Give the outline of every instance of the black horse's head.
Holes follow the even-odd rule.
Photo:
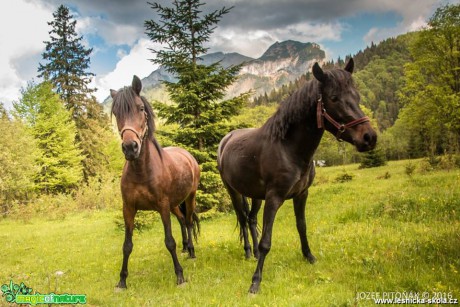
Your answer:
[[[320,95],[317,108],[317,114],[318,128],[324,128],[336,136],[338,139],[346,141],[354,145],[361,152],[371,150],[376,147],[377,135],[375,131],[371,126],[369,122],[369,118],[365,116],[359,105],[360,97],[358,92],[354,85],[352,78],[354,63],[351,58],[344,69],[334,69],[324,72],[316,62],[313,67],[313,75],[320,83]]]
[[[140,94],[142,87],[141,80],[136,76],[134,76],[130,87],[126,87],[118,91],[112,90],[110,92],[113,100],[112,109],[112,113],[116,118],[118,130],[122,139],[122,150],[125,156],[126,160],[132,161],[138,158],[140,153],[143,141],[146,137],[153,138],[154,124],[153,120],[154,116],[153,111],[149,103]]]

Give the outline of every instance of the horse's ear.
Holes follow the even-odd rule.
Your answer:
[[[135,74],[133,77],[132,84],[132,88],[138,96],[140,94],[142,88],[142,84],[140,79]]]
[[[317,62],[315,62],[312,69],[314,77],[319,81],[322,83],[324,83],[326,80],[326,75],[321,68]]]
[[[116,90],[110,89],[110,94],[112,98],[112,99],[116,96],[118,92]]]
[[[350,58],[350,59],[346,65],[344,69],[344,70],[349,72],[352,73],[353,73],[354,66],[354,62],[352,58]]]

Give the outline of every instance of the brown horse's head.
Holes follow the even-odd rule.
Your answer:
[[[154,130],[153,116],[154,117],[152,109],[148,102],[142,97],[139,95],[142,88],[141,80],[136,76],[134,76],[131,87],[126,87],[118,91],[112,90],[110,92],[113,100],[112,109],[112,113],[116,118],[118,130],[122,139],[122,150],[125,156],[126,160],[132,161],[138,158],[141,151],[142,143],[146,137],[152,138],[152,134]]]
[[[338,140],[343,140],[355,145],[358,151],[362,152],[370,150],[376,147],[377,135],[375,131],[371,126],[369,122],[369,118],[365,116],[359,105],[360,97],[358,92],[353,83],[351,75],[353,71],[354,62],[351,58],[344,69],[335,69],[324,72],[316,62],[313,68],[313,75],[320,83],[320,96],[317,108],[317,114],[318,128],[324,128],[336,136]]]

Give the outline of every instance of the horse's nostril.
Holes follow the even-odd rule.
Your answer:
[[[371,141],[372,137],[367,133],[365,133],[363,137],[364,141],[369,144]]]
[[[135,153],[138,149],[138,145],[137,142],[133,141],[129,143],[122,143],[122,151],[125,153],[129,151],[134,151]]]

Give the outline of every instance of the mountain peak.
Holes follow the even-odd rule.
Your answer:
[[[294,58],[298,57],[302,59],[310,58],[324,58],[325,54],[318,44],[309,42],[303,43],[296,41],[290,40],[281,42],[277,42],[270,46],[267,50],[259,59],[265,61],[271,61],[288,58]]]

